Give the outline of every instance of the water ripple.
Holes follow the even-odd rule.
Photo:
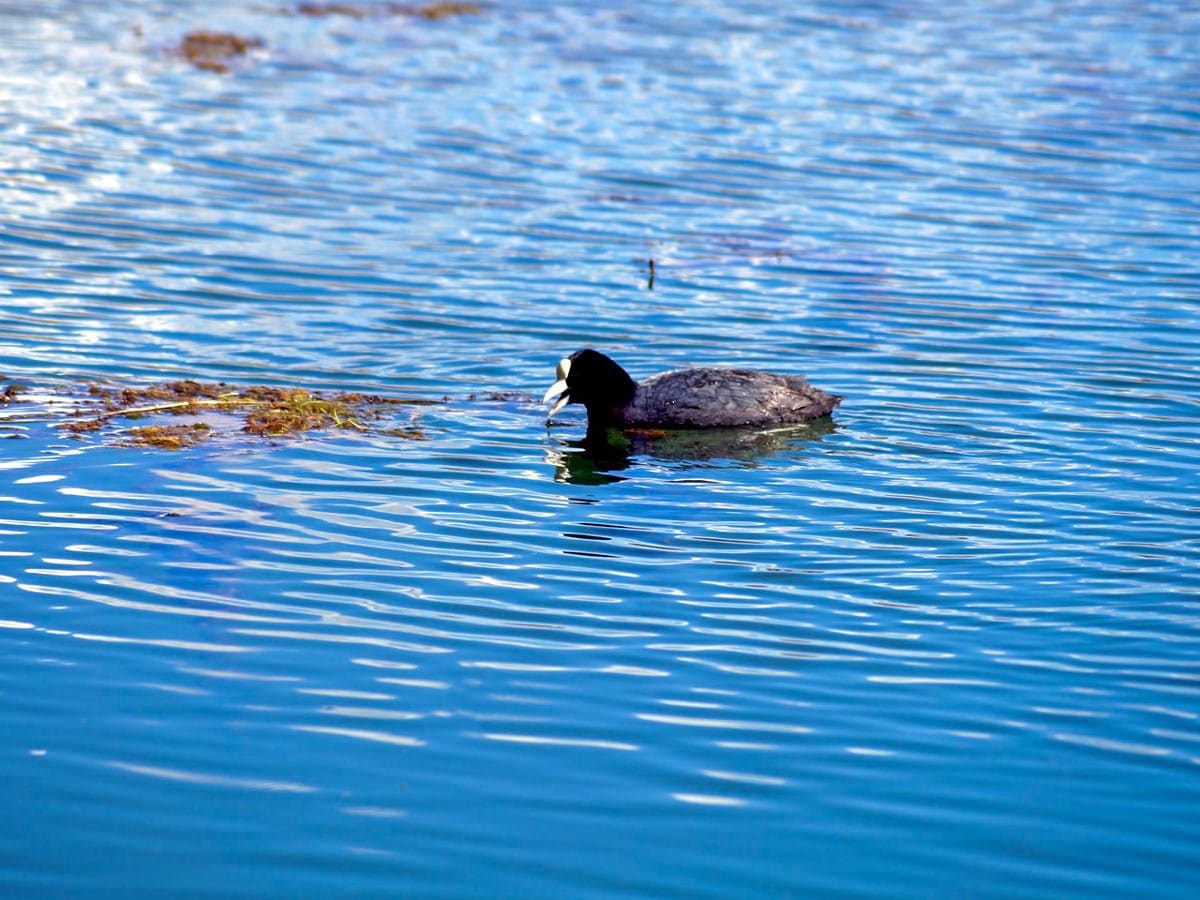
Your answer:
[[[949,17],[921,3],[782,10],[751,1],[577,8],[530,0],[449,18],[284,15],[276,6],[52,3],[0,14],[0,160],[0,394],[0,516],[0,624],[9,803],[29,820],[0,842],[16,893],[211,894],[407,892],[430,896],[637,895],[953,895],[969,871],[979,893],[1191,897],[1194,892],[1200,558],[1195,429],[1200,157],[1195,5],[968,4]],[[830,425],[762,434],[647,438],[600,453],[571,409],[549,430],[535,403],[561,354],[588,343],[609,350],[639,376],[686,364],[797,370],[848,397]],[[179,378],[419,397],[420,442],[368,431],[259,442],[231,436],[179,453],[116,447],[105,433],[69,437],[53,427],[91,384],[130,386]],[[264,38],[264,51],[226,75],[196,70],[168,50],[190,28],[217,27]]]

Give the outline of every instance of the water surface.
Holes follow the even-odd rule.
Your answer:
[[[524,0],[449,19],[285,15],[272,5],[138,2],[13,5],[0,13],[0,386],[22,384],[21,400],[0,410],[0,803],[0,880],[9,896],[593,896],[1194,897],[1200,826],[1200,451],[1197,446],[1200,256],[1200,9],[1194,4],[920,4],[613,3],[597,9]],[[848,398],[829,423],[774,435],[681,436],[599,453],[586,447],[577,406],[546,428],[539,398],[559,357],[587,343],[608,350],[639,377],[680,365],[746,365],[800,373]],[[373,428],[262,442],[228,428],[195,450],[119,447],[121,423],[79,438],[54,427],[89,384],[118,387],[185,378],[436,400],[393,412],[421,441]],[[196,70],[169,49],[194,28],[228,29],[266,42],[223,74]]]

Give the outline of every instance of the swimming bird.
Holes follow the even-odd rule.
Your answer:
[[[548,419],[569,403],[582,403],[587,409],[589,430],[630,427],[701,428],[738,427],[798,423],[829,415],[844,397],[815,389],[802,376],[773,374],[749,369],[691,368],[665,372],[637,382],[614,360],[593,349],[581,349],[558,363],[555,382],[543,397],[543,404],[557,397],[548,414]]]

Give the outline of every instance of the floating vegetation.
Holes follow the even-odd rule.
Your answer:
[[[536,398],[527,392],[521,391],[490,391],[481,393],[472,393],[465,398],[471,402],[481,401],[494,402],[513,402],[536,403]]]
[[[230,61],[244,56],[252,50],[264,47],[264,40],[254,37],[245,37],[231,33],[197,30],[187,34],[174,49],[175,54],[181,56],[197,68],[207,71],[225,73],[230,70]]]
[[[355,18],[365,18],[372,13],[368,7],[356,6],[351,4],[335,3],[302,3],[293,8],[283,10],[284,13],[311,17],[344,16]]]
[[[256,404],[246,417],[245,432],[268,437],[283,436],[308,431],[335,428],[367,430],[358,420],[364,416],[365,408],[373,402],[383,403],[382,398],[368,398],[358,394],[343,394],[328,398],[302,390],[289,390],[274,388],[250,388],[245,393],[245,399]]]
[[[388,435],[415,441],[422,441],[430,439],[421,428],[389,428],[381,430],[381,433]]]
[[[482,12],[482,7],[476,4],[467,2],[435,2],[424,5],[409,7],[399,7],[398,10],[401,14],[414,16],[429,20],[437,20],[457,16],[478,14]]]
[[[302,3],[283,11],[288,14],[314,17],[343,16],[359,19],[387,16],[408,16],[433,21],[459,16],[479,14],[484,10],[480,4],[465,2],[433,2],[424,5],[388,3],[379,3],[359,5],[344,3]]]
[[[424,432],[410,424],[403,427],[370,427],[384,419],[389,408],[428,405],[436,401],[392,398],[358,393],[330,394],[302,389],[267,386],[236,387],[186,380],[137,388],[111,389],[94,386],[67,420],[56,423],[56,427],[75,436],[102,431],[120,420],[132,420],[159,415],[188,416],[193,420],[182,424],[156,424],[127,428],[119,432],[118,446],[182,449],[192,447],[223,432],[235,431],[263,438],[291,437],[308,432],[347,429],[362,432],[371,431],[412,440],[426,440]]]
[[[435,21],[482,13],[485,7],[477,3],[437,0],[424,4],[382,3],[301,3],[277,10],[284,15],[315,17],[319,18],[336,16],[360,19],[400,16]],[[199,29],[188,33],[177,43],[165,49],[169,55],[183,58],[200,70],[219,73],[228,73],[235,63],[255,50],[266,47],[265,41],[258,37],[248,37],[228,32]],[[135,26],[134,32],[138,37],[142,36],[141,26]]]
[[[212,435],[212,427],[205,423],[197,422],[189,425],[143,426],[126,430],[124,439],[118,442],[120,446],[147,447],[156,447],[164,449],[180,449],[197,445]]]

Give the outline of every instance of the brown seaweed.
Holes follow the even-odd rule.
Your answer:
[[[231,33],[202,30],[196,30],[185,35],[175,49],[176,53],[184,58],[197,68],[207,71],[222,73],[228,72],[230,68],[229,61],[244,56],[251,50],[265,47],[264,41],[256,37],[245,37]]]
[[[117,419],[132,420],[155,415],[199,416],[208,413],[232,414],[240,421],[242,433],[258,437],[274,438],[294,436],[308,432],[344,429],[367,432],[368,424],[382,420],[388,408],[403,405],[425,405],[434,401],[386,397],[352,392],[330,393],[272,386],[233,387],[222,383],[207,383],[185,380],[141,387],[114,389],[92,386],[72,417],[56,427],[75,435],[100,431]],[[192,447],[218,432],[208,421],[174,425],[150,425],[125,429],[118,445],[170,449]],[[416,427],[379,428],[381,433],[413,440],[425,440],[425,434]]]
[[[377,3],[360,5],[345,3],[302,3],[282,11],[288,14],[313,17],[341,16],[358,19],[388,16],[406,16],[435,21],[457,16],[480,14],[483,10],[482,5],[466,2],[448,2],[443,1],[424,4]]]
[[[212,428],[202,421],[188,425],[166,425],[135,427],[124,431],[125,438],[118,442],[118,446],[145,447],[155,447],[163,449],[181,449],[197,445],[212,435]]]

